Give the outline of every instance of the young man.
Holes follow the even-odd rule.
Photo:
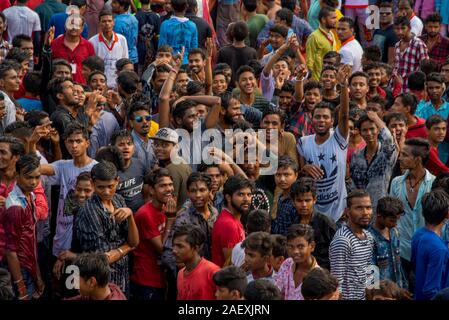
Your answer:
[[[409,287],[403,272],[399,253],[400,249],[399,233],[396,227],[397,223],[404,211],[404,205],[399,199],[387,196],[380,199],[377,204],[376,217],[374,223],[370,226],[369,230],[373,237],[375,242],[374,247],[373,256],[375,264],[379,269],[380,280],[389,280],[394,282],[400,287],[405,289]]]
[[[79,253],[86,252],[101,252],[106,254],[110,266],[113,272],[111,272],[111,282],[115,284],[128,296],[129,294],[129,262],[128,253],[139,244],[139,233],[131,209],[127,208],[124,199],[120,196],[116,194],[116,188],[119,182],[116,167],[111,163],[106,161],[95,165],[91,171],[91,175],[94,187],[94,194],[80,209],[75,219],[74,226],[74,235],[79,243]]]
[[[23,34],[33,38],[37,46],[40,42],[41,23],[38,14],[27,6],[28,0],[18,0],[15,5],[3,11],[6,18],[8,27],[7,29],[8,39],[12,40],[16,35]]]
[[[164,300],[165,294],[165,276],[162,268],[158,261],[163,251],[163,245],[168,234],[176,209],[173,194],[174,190],[172,178],[167,170],[162,168],[152,171],[147,178],[152,201],[148,202],[137,211],[135,218],[136,224],[139,231],[139,235],[140,241],[133,253],[134,257],[134,264],[131,276],[131,298],[137,300]],[[165,212],[163,208],[168,208]]]
[[[321,267],[328,268],[330,267],[329,260],[329,245],[337,229],[336,224],[326,216],[315,209],[314,206],[317,200],[316,195],[316,185],[312,178],[302,177],[291,186],[290,197],[292,198],[296,216],[292,220],[292,224],[299,224],[310,225],[314,231],[314,241],[315,243],[314,256]]]
[[[23,86],[25,91],[25,95],[21,98],[16,100],[18,101],[24,110],[28,112],[32,110],[42,110],[42,104],[39,97],[40,91],[40,87],[41,77],[38,72],[32,71],[24,75],[23,82]]]
[[[411,32],[414,36],[419,37],[421,36],[423,29],[423,24],[421,19],[414,13],[412,3],[410,0],[400,0],[398,3],[398,11],[397,13],[398,17],[402,16],[406,18],[410,21],[409,22],[411,27]]]
[[[322,82],[322,101],[329,103],[336,109],[340,102],[340,96],[337,90],[337,80],[336,78],[338,70],[335,66],[331,65],[322,67],[320,82]]]
[[[212,262],[221,267],[230,261],[232,250],[236,244],[242,241],[245,237],[244,230],[240,220],[241,216],[247,214],[250,208],[252,197],[252,192],[254,188],[254,184],[249,180],[237,175],[229,178],[226,182],[223,189],[223,193],[225,197],[225,206],[214,225],[212,232]]]
[[[336,41],[331,30],[336,27],[336,14],[335,9],[326,6],[321,9],[319,15],[320,27],[316,30],[308,37],[306,45],[306,54],[308,58],[307,61],[307,66],[312,74],[312,79],[319,80],[322,67],[323,56],[330,51],[336,51]],[[312,59],[309,57],[315,57]]]
[[[424,226],[424,219],[422,213],[422,198],[425,193],[430,192],[432,184],[435,178],[429,171],[425,169],[425,165],[429,157],[430,145],[427,141],[421,138],[412,138],[405,141],[405,145],[402,149],[399,158],[401,169],[406,170],[404,175],[394,178],[391,184],[390,191],[390,195],[399,199],[404,205],[404,209],[405,213],[398,222],[398,227],[400,242],[400,254],[403,267],[410,285],[411,290],[414,282],[410,280],[410,273],[412,269],[411,260],[411,245],[412,237],[416,230]]]
[[[111,4],[113,14],[116,14],[115,18],[115,22],[113,27],[113,31],[124,36],[127,42],[128,56],[135,66],[138,62],[137,44],[138,32],[138,22],[134,15],[128,13],[130,5],[130,0],[113,0]],[[100,29],[101,31],[101,24]]]
[[[17,72],[15,68],[15,64],[11,62],[5,62],[5,61],[0,64],[0,92],[4,97],[4,102],[6,114],[1,121],[3,129],[8,125],[16,121],[16,108],[13,102],[14,98],[14,94],[19,91],[20,85],[20,80]]]
[[[37,61],[37,57],[34,56],[34,46],[32,38],[26,35],[22,34],[15,36],[15,37],[12,42],[12,46],[20,49],[28,53],[29,61],[29,70],[34,70],[35,60],[36,59]]]
[[[70,63],[72,70],[72,74],[74,81],[82,84],[86,84],[87,79],[84,78],[82,74],[82,63],[87,57],[95,55],[95,51],[92,45],[88,40],[84,39],[81,35],[83,24],[83,19],[77,19],[73,17],[69,17],[68,19],[74,19],[72,23],[69,24],[64,34],[53,41],[50,40],[52,59],[60,58],[64,59]],[[52,39],[54,36],[54,28],[50,28],[49,34],[48,38]]]
[[[166,21],[162,22],[160,30],[159,46],[168,45],[173,48],[174,54],[181,52],[183,46],[184,48],[184,54],[182,64],[187,64],[190,50],[194,48],[198,48],[198,32],[195,24],[184,16],[187,8],[187,0],[174,0],[170,2],[174,12],[172,17]]]
[[[188,6],[186,12],[185,17],[194,22],[197,28],[198,34],[198,47],[206,51],[206,42],[208,38],[212,38],[214,32],[211,26],[208,22],[207,17],[207,13],[203,13],[203,4],[198,2],[195,0],[187,0]],[[201,10],[198,9],[199,5],[201,5]]]
[[[424,195],[422,201],[422,211],[425,221],[425,227],[418,229],[413,236],[412,241],[412,256],[411,260],[416,275],[415,300],[431,300],[440,290],[449,286],[449,250],[445,242],[441,239],[442,229],[449,216],[449,198],[446,192],[442,190],[436,190]]]
[[[372,214],[372,209],[371,200],[369,194],[362,190],[355,190],[350,193],[346,199],[347,205],[345,212],[348,219],[347,224],[338,229],[330,245],[329,253],[331,272],[339,281],[343,300],[365,300],[365,289],[368,282],[369,272],[369,268],[372,263],[373,248],[374,242],[372,235],[366,230],[369,226]]]
[[[400,41],[397,42],[395,46],[395,56],[394,73],[401,77],[403,81],[402,88],[402,92],[405,93],[407,88],[407,81],[410,73],[417,71],[420,67],[420,60],[429,59],[427,47],[424,42],[412,33],[409,19],[404,16],[398,16],[394,21],[394,30],[396,35]]]
[[[220,267],[200,256],[199,251],[205,239],[205,235],[199,227],[192,225],[182,225],[174,232],[173,239],[173,252],[178,263],[186,265],[178,272],[177,285],[178,292],[176,300],[215,300],[216,287],[212,279],[214,274],[221,269]]]
[[[272,282],[266,279],[258,279],[249,283],[245,291],[244,296],[245,300],[250,301],[259,301],[282,300],[282,295],[278,287]]]
[[[360,109],[366,109],[367,105],[367,95],[369,91],[369,75],[364,72],[356,72],[351,75],[349,79],[350,93],[351,101],[356,102]]]
[[[347,153],[349,130],[349,106],[348,79],[350,71],[347,66],[342,66],[337,76],[337,78],[342,88],[341,97],[341,106],[339,112],[338,128],[331,133],[334,121],[334,112],[329,106],[323,105],[315,107],[312,114],[315,133],[314,135],[303,137],[299,139],[297,147],[300,158],[300,165],[302,172],[317,180],[317,185],[318,189],[317,196],[318,200],[315,206],[319,211],[324,213],[335,222],[340,218],[343,213],[344,207],[344,199],[346,195],[345,180],[345,170],[340,169],[345,167]]]
[[[438,115],[432,115],[426,122],[426,126],[428,134],[428,140],[430,144],[430,150],[429,159],[426,165],[426,167],[433,175],[437,176],[444,172],[449,172],[449,168],[445,165],[439,157],[439,153],[438,149],[440,145],[445,139],[447,131],[447,123],[445,119]]]
[[[66,10],[65,12],[59,12],[52,15],[49,22],[49,27],[55,27],[55,37],[59,37],[61,35],[65,33],[66,22],[69,15]],[[71,9],[70,11],[70,15],[74,13],[78,14],[84,18],[87,8],[87,0],[71,0],[69,1]],[[89,39],[89,30],[88,26],[86,22],[84,22],[83,31],[81,35],[84,39]],[[48,28],[43,30],[45,31],[49,29]]]
[[[441,24],[442,20],[440,15],[437,13],[432,13],[426,17],[425,22],[425,26],[426,34],[422,35],[421,38],[427,46],[430,59],[435,65],[436,71],[440,72],[442,65],[449,56],[449,39],[445,37],[440,34]]]
[[[304,300],[340,300],[339,282],[337,278],[333,276],[330,272],[323,268],[315,268],[308,273],[304,279],[302,284],[301,291]]]
[[[105,64],[105,70],[104,72],[108,81],[107,85],[111,88],[116,88],[116,62],[120,59],[129,57],[127,41],[124,36],[113,31],[114,25],[114,18],[111,11],[103,10],[99,15],[99,19],[100,33],[89,39],[93,46],[97,56],[104,60]]]
[[[427,139],[427,131],[425,125],[426,120],[418,117],[415,114],[417,106],[417,101],[414,95],[405,93],[399,95],[395,98],[394,102],[390,109],[391,112],[395,112],[404,114],[407,118],[407,122],[406,124],[408,128],[406,138],[412,138],[419,137]]]
[[[381,82],[382,73],[381,72],[381,68],[379,63],[370,63],[372,64],[365,65],[363,69],[364,72],[368,74],[369,78],[368,82],[369,88],[369,90],[367,94],[367,99],[369,100],[375,97],[379,97],[384,99],[387,98],[387,94],[385,90],[380,86]]]
[[[352,73],[362,71],[361,58],[362,60],[363,50],[359,42],[355,39],[354,34],[354,22],[351,18],[343,17],[338,22],[337,33],[339,38],[341,42],[341,47],[339,52],[341,56],[341,63],[351,66]]]
[[[232,28],[233,39],[233,43],[229,46],[224,47],[219,50],[217,58],[217,63],[227,63],[231,67],[233,76],[231,82],[232,86],[234,86],[236,80],[237,70],[242,66],[247,65],[249,61],[253,59],[257,59],[257,53],[254,47],[249,47],[245,45],[245,40],[248,36],[249,32],[247,24],[243,21],[239,21],[234,24]]]
[[[138,10],[135,16],[138,21],[138,33],[137,46],[139,65],[139,70],[144,71],[155,58],[158,44],[161,20],[157,12],[152,11],[153,6],[150,0],[144,0],[140,2],[142,6],[140,10]]]
[[[37,261],[37,243],[36,232],[37,214],[36,209],[37,205],[34,191],[40,182],[39,158],[31,155],[24,155],[16,163],[16,171],[18,175],[15,186],[8,196],[4,204],[5,208],[3,223],[5,229],[6,241],[6,258],[12,278],[14,282],[18,300],[31,300],[32,297],[37,298],[43,294],[44,286]]]
[[[188,71],[191,79],[200,82],[205,85],[206,81],[206,66],[210,61],[211,57],[207,57],[205,53],[202,49],[198,48],[192,48],[188,56]],[[187,89],[186,92],[187,94]]]
[[[290,116],[289,125],[289,129],[295,136],[298,139],[315,133],[312,121],[312,115],[315,107],[319,105],[322,100],[322,90],[323,86],[320,82],[313,80],[306,82],[303,89],[304,93],[304,102],[301,104],[296,112]]]
[[[241,11],[243,15],[249,30],[249,34],[246,40],[246,44],[255,49],[257,48],[257,38],[259,34],[267,23],[268,23],[269,19],[266,14],[261,14],[257,13],[257,8],[258,4],[256,0],[246,0],[242,2]]]
[[[283,25],[279,24],[275,24],[270,28],[269,33],[269,38],[262,42],[257,51],[257,55],[260,61],[263,66],[269,61],[272,56],[287,40],[288,33],[289,29]],[[271,51],[267,50],[271,47]]]
[[[279,234],[286,235],[288,229],[297,217],[295,208],[290,193],[291,187],[298,177],[298,171],[299,169],[297,163],[293,161],[290,157],[284,156],[279,159],[275,179],[276,187],[281,189],[282,193],[279,196],[277,203],[277,210],[275,219],[272,222],[271,232],[274,234]]]
[[[247,280],[245,272],[240,268],[233,266],[228,266],[216,272],[212,277],[213,281],[217,288],[216,294],[215,295],[217,300],[243,300],[243,295],[246,289],[247,285]]]
[[[377,201],[388,194],[388,189],[392,172],[398,156],[398,151],[392,135],[384,123],[374,111],[368,111],[366,115],[361,117],[356,124],[362,138],[366,141],[366,147],[355,152],[352,156],[350,167],[350,172],[353,183],[356,189],[363,189],[369,194],[371,199],[373,208],[376,208]]]
[[[250,283],[255,280],[260,279],[266,279],[274,283],[274,275],[275,273],[272,267],[269,263],[272,253],[272,241],[269,233],[265,232],[255,232],[248,235],[248,237],[243,241],[242,246],[245,252],[245,265],[248,271],[247,274],[247,282]]]
[[[108,257],[104,254],[94,253],[84,253],[77,256],[73,264],[79,268],[79,291],[80,295],[69,299],[70,300],[127,300],[126,297],[117,285],[109,281],[111,273],[108,261]]]
[[[56,233],[53,242],[53,255],[57,257],[63,250],[70,250],[72,238],[73,214],[67,214],[64,210],[64,201],[67,195],[75,186],[77,176],[81,173],[86,171],[90,171],[97,162],[86,155],[89,144],[89,139],[87,131],[84,127],[76,122],[67,126],[63,139],[68,152],[73,159],[69,160],[59,160],[51,164],[41,165],[41,175],[50,176],[48,182],[50,184],[60,185],[60,190],[58,204],[56,223]]]
[[[395,54],[395,45],[399,40],[396,35],[394,31],[393,22],[394,18],[393,7],[392,3],[384,1],[380,3],[379,10],[379,18],[380,28],[375,30],[373,38],[373,44],[378,46],[381,50],[382,56],[382,62],[387,63],[393,66]]]

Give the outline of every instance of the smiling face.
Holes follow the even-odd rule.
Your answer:
[[[74,196],[77,202],[81,204],[88,200],[92,195],[94,191],[93,185],[92,181],[88,180],[80,180],[76,185],[74,191]]]
[[[239,77],[238,82],[238,86],[241,91],[248,95],[250,95],[254,92],[255,86],[254,87],[255,79],[254,75],[252,72],[246,71],[248,72],[243,72]]]
[[[336,76],[336,72],[333,70],[324,70],[321,76],[321,81],[325,90],[330,90],[335,89],[337,83]]]
[[[313,88],[309,90],[307,90],[304,94],[305,104],[308,110],[308,111],[312,111],[319,102],[321,102],[322,98],[322,96],[319,88]]]
[[[369,87],[374,88],[378,87],[380,85],[382,76],[380,68],[373,68],[367,71],[369,78]]]
[[[203,71],[204,71],[205,64],[205,60],[203,59],[201,54],[197,53],[193,53],[195,54],[190,54],[188,58],[188,64],[189,68],[193,73],[197,74]]]
[[[166,204],[174,195],[174,188],[173,181],[171,177],[160,177],[155,185],[156,186],[149,186],[150,193],[153,199],[157,200],[159,203]]]
[[[204,181],[198,181],[191,184],[190,184],[187,190],[188,197],[189,197],[193,205],[197,210],[201,210],[205,208],[210,201],[210,191],[207,185]]]
[[[213,77],[212,90],[214,94],[214,95],[218,95],[224,93],[227,89],[228,88],[226,76],[222,74],[217,74]]]
[[[303,264],[308,262],[311,258],[313,252],[315,248],[315,244],[313,241],[309,243],[304,237],[300,236],[293,239],[287,240],[287,253],[293,260],[297,264]]]
[[[270,32],[270,43],[274,51],[280,48],[286,41],[285,37],[284,37],[280,34],[276,32]]]
[[[10,93],[14,93],[18,91],[20,86],[20,79],[18,74],[16,70],[12,69],[11,69],[7,71],[6,72],[1,80],[0,78],[0,87],[1,87],[3,91]]]

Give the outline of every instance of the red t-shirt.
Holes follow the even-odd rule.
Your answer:
[[[223,248],[232,248],[238,243],[245,239],[245,235],[243,226],[239,220],[235,218],[231,212],[225,208],[224,208],[218,218],[213,227],[212,232],[212,262],[221,267],[223,267],[225,260],[223,252]]]
[[[449,172],[449,168],[440,160],[439,155],[438,149],[432,146],[431,146],[429,155],[429,159],[427,162],[426,167],[433,175],[437,176],[443,172]]]
[[[72,65],[73,81],[83,84],[87,83],[82,74],[82,63],[87,57],[95,55],[94,47],[89,41],[81,37],[80,38],[80,42],[76,48],[73,51],[64,44],[65,35],[61,35],[53,41],[51,48],[52,52],[52,58],[54,59],[61,58],[66,60]]]
[[[220,270],[220,267],[209,261],[203,258],[198,264],[187,276],[185,267],[179,271],[177,279],[177,287],[178,291],[177,296],[177,300],[215,300],[216,287],[212,279],[214,273]]]
[[[409,127],[408,130],[406,134],[406,139],[413,138],[421,137],[422,138],[427,139],[428,133],[427,135],[427,130],[425,124],[425,120],[416,116],[415,115],[415,120],[416,118],[417,122],[416,124]]]
[[[131,277],[131,281],[143,286],[147,286],[155,288],[165,288],[165,275],[158,262],[159,255],[151,243],[150,240],[163,234],[165,229],[167,219],[165,214],[154,207],[151,202],[147,203],[138,210],[135,216],[135,220],[139,233],[140,242],[133,252],[134,256],[134,262],[133,271]]]

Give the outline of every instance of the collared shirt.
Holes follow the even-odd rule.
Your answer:
[[[390,240],[386,239],[377,229],[372,226],[370,226],[369,230],[374,239],[373,263],[378,266],[380,274],[380,280],[390,280],[396,283],[399,287],[407,289],[409,286],[402,268],[400,253],[400,242],[399,233],[396,228],[392,228],[389,230]]]
[[[149,170],[154,167],[157,161],[154,153],[152,141],[145,142],[139,137],[137,133],[133,130],[131,133],[134,143],[135,147],[135,151],[133,157],[140,159],[145,165]]]
[[[6,243],[6,251],[15,252],[17,255],[20,265],[20,267],[30,271],[33,276],[36,276],[37,268],[37,249],[36,226],[37,221],[36,206],[36,198],[33,192],[31,195],[31,204],[18,185],[15,185],[13,189],[9,194],[5,204],[5,210],[3,221],[5,227]]]
[[[426,174],[421,184],[416,199],[413,209],[407,198],[407,178],[409,174],[408,170],[404,175],[394,178],[391,184],[390,191],[390,195],[399,199],[403,202],[405,213],[399,220],[397,226],[400,237],[400,253],[401,257],[409,261],[411,258],[411,240],[416,230],[424,226],[425,224],[424,218],[422,214],[422,207],[421,200],[425,193],[430,192],[432,184],[435,178],[430,172],[426,170]]]
[[[444,63],[449,56],[449,38],[438,35],[438,39],[436,43],[431,47],[428,46],[428,53],[431,60],[433,62],[436,64],[436,71],[440,71],[443,63]],[[426,34],[419,37],[428,45],[429,38],[430,37]]]
[[[293,200],[288,196],[283,198],[282,193],[278,199],[278,203],[276,219],[272,220],[271,233],[276,234],[286,235],[288,228],[298,220],[298,215],[293,203]]]
[[[316,30],[308,37],[306,45],[307,65],[308,69],[312,72],[312,79],[316,80],[320,80],[320,75],[322,68],[324,55],[330,51],[336,51],[336,41],[334,36],[332,32],[326,32],[321,27]]]
[[[310,135],[315,133],[312,122],[311,114],[306,110],[306,106],[303,102],[300,107],[296,113],[290,117],[289,124],[290,122],[289,130],[294,134],[296,139],[301,137]]]
[[[361,62],[363,53],[363,49],[358,41],[353,37],[342,43],[339,53],[341,57],[341,63],[346,64],[352,66],[352,73],[362,71],[362,64]]]
[[[407,86],[407,82],[409,74],[420,69],[420,63],[422,60],[429,59],[428,50],[426,44],[422,40],[415,36],[411,40],[407,48],[403,52],[400,47],[402,41],[397,42],[395,46],[395,63],[394,70],[398,75],[402,77],[403,81],[402,91],[406,93]]]
[[[112,217],[110,212],[105,208],[99,196],[94,194],[80,209],[74,221],[74,233],[79,242],[81,252],[94,252],[98,251],[104,253],[117,248],[126,243],[128,238],[128,219],[119,223]],[[112,270],[110,278],[111,282],[119,286],[122,291],[128,293],[129,279],[128,265],[129,261],[128,254],[123,257],[109,266]],[[114,208],[121,208],[126,207],[125,199],[119,195],[115,194],[112,199]]]
[[[2,39],[0,42],[0,64],[3,61],[11,48],[12,47],[6,40]]]
[[[377,151],[369,164],[366,158],[367,147],[355,152],[352,156],[350,167],[350,171],[353,183],[355,188],[365,190],[370,194],[374,211],[377,206],[378,200],[388,194],[388,188],[393,168],[398,156],[398,152],[396,145],[390,132],[387,128],[383,128],[380,132]]]

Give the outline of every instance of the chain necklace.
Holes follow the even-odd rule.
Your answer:
[[[411,178],[410,180],[410,176],[408,176],[408,178],[410,186],[410,192],[414,193],[412,192],[414,192],[414,188],[421,182],[426,175],[425,173],[420,179],[416,181],[416,183],[412,185]]]

